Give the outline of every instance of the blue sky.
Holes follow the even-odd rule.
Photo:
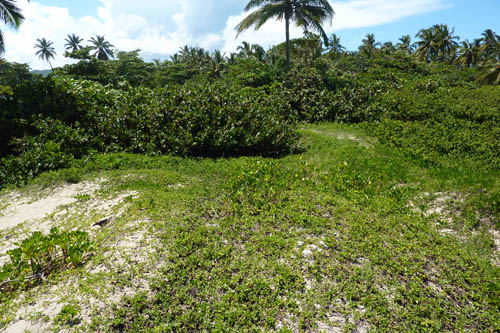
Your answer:
[[[26,20],[18,32],[6,30],[6,52],[4,56],[8,61],[25,62],[35,69],[47,68],[47,64],[35,58],[33,47],[37,38],[44,37],[53,41],[57,52],[56,67],[71,61],[62,56],[64,52],[64,38],[69,33],[76,33],[86,40],[96,34],[104,35],[118,50],[130,50],[141,48],[144,59],[167,58],[184,45],[198,45],[208,49],[218,48],[228,53],[233,51],[244,40],[267,47],[284,40],[284,28],[282,22],[271,22],[258,31],[248,31],[235,40],[234,26],[245,16],[243,9],[247,0],[87,0],[83,1],[67,0],[33,0],[29,3],[24,0],[18,0],[19,5],[23,8]],[[357,48],[367,33],[374,33],[378,42],[395,41],[402,35],[409,34],[413,37],[419,30],[437,23],[445,23],[455,28],[456,35],[471,40],[479,36],[488,27],[500,34],[500,21],[497,16],[500,11],[500,0],[391,0],[343,0],[330,2],[337,13],[331,26],[324,26],[328,33],[338,33],[343,45],[352,50]],[[292,29],[292,38],[302,35],[301,29]]]

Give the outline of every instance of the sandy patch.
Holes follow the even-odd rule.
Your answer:
[[[158,253],[159,239],[149,232],[150,219],[144,219],[129,223],[112,238],[103,243],[104,257],[97,262],[91,261],[86,264],[85,272],[60,282],[54,285],[41,285],[32,293],[36,295],[28,304],[23,294],[16,301],[18,310],[13,315],[14,321],[0,332],[4,333],[29,331],[34,332],[45,332],[55,330],[54,321],[64,305],[69,303],[78,304],[79,311],[76,317],[78,324],[60,331],[79,331],[86,330],[86,328],[96,316],[108,317],[111,313],[111,306],[120,302],[123,296],[133,296],[140,292],[151,293],[149,284],[162,258]],[[104,228],[113,227],[113,222]]]
[[[69,184],[56,188],[50,195],[32,202],[28,199],[17,194],[11,195],[8,206],[0,212],[0,230],[6,230],[28,221],[38,220],[44,218],[48,215],[53,213],[61,206],[71,204],[77,201],[76,195],[92,194],[101,188],[100,182],[83,182],[78,184]]]
[[[325,136],[333,137],[339,140],[347,140],[359,143],[362,147],[369,148],[373,146],[365,140],[362,139],[350,133],[334,132],[326,132],[318,130],[308,130],[308,131],[313,133],[318,134]]]
[[[465,200],[465,195],[458,192],[439,192],[431,193],[425,192],[416,197],[414,201],[410,201],[408,205],[414,212],[419,213],[428,218],[431,217],[437,218],[434,220],[439,233],[443,235],[457,235],[457,232],[449,227],[453,224],[454,219],[461,216],[462,211]],[[439,221],[447,223],[447,227],[440,225]]]

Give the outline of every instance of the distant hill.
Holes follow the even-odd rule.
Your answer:
[[[39,74],[43,76],[48,76],[52,71],[51,69],[47,69],[45,70],[32,70],[31,73],[34,74]]]

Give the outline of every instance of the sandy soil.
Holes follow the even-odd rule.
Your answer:
[[[61,206],[71,204],[77,201],[76,195],[91,194],[100,189],[100,182],[83,182],[78,184],[69,184],[58,188],[48,196],[32,202],[27,198],[16,193],[10,194],[10,198],[5,198],[8,202],[8,206],[4,209],[0,211],[0,230],[4,230],[12,228],[27,221],[39,220],[56,211]]]

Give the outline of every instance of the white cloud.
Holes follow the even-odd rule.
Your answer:
[[[166,56],[177,52],[182,45],[198,45],[208,49],[221,48],[226,52],[234,51],[243,40],[267,46],[284,41],[284,22],[271,21],[258,31],[248,30],[237,39],[234,28],[248,13],[240,12],[247,0],[170,0],[166,1],[154,0],[100,0],[101,4],[95,11],[95,15],[78,18],[72,16],[67,8],[41,5],[35,1],[20,0],[19,4],[23,10],[26,19],[18,32],[4,30],[6,37],[6,49],[5,58],[10,61],[25,62],[35,69],[48,68],[47,64],[36,58],[34,47],[37,38],[46,38],[54,42],[57,54],[54,65],[59,66],[72,62],[64,57],[64,40],[68,34],[74,33],[87,40],[95,34],[103,35],[118,49],[127,51],[140,48],[146,56]],[[445,8],[447,0],[414,0],[410,1],[392,0],[351,0],[331,2],[336,13],[332,26],[325,29],[330,33],[336,30],[374,26],[395,21],[409,16]],[[302,30],[292,26],[291,37],[302,36]],[[239,15],[230,15],[239,12]]]

